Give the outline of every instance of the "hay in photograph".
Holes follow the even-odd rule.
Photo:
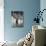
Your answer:
[[[24,17],[23,13],[24,15],[23,11],[11,11],[11,15],[12,23],[12,27],[23,27],[24,25]]]

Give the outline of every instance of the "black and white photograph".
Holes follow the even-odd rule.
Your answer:
[[[11,11],[11,15],[12,23],[12,27],[23,27],[24,25],[24,18],[23,11]]]

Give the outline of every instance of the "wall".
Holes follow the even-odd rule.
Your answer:
[[[40,8],[40,0],[5,0],[4,3],[5,1],[4,6],[5,4],[4,11],[4,28],[5,26],[4,31],[5,40],[10,41],[17,41],[21,38],[25,36],[30,30],[31,32],[32,25],[32,21],[34,17],[36,17],[35,11],[36,12],[38,12]],[[11,13],[12,9],[14,11],[18,10],[22,11],[20,10],[24,11],[24,27],[22,28],[12,28],[11,25]]]
[[[46,27],[46,19],[45,21],[46,17],[46,10],[43,12],[42,18],[43,16],[43,23],[41,20],[40,25],[41,25]],[[41,11],[44,9],[46,9],[46,4],[46,0],[40,0],[40,7]]]
[[[4,40],[4,0],[0,0],[0,42],[3,42]]]

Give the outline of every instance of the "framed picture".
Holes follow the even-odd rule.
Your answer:
[[[24,25],[24,17],[23,13],[24,15],[23,11],[11,11],[11,15],[12,23],[12,27],[23,27]]]

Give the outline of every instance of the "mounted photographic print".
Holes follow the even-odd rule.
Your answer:
[[[23,11],[11,11],[11,15],[12,23],[12,27],[23,27],[24,25],[24,18]]]

